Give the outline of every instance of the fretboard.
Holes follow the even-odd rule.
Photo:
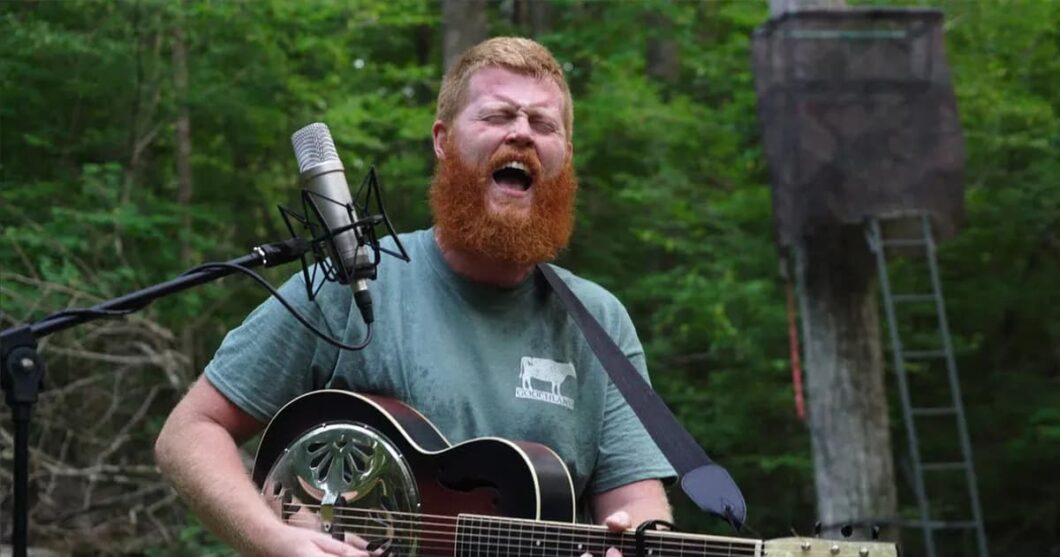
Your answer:
[[[588,552],[597,557],[602,557],[608,548],[616,547],[626,556],[636,555],[636,538],[633,532],[611,532],[602,526],[544,522],[477,515],[460,515],[457,524],[456,547],[455,556],[460,557],[499,556],[541,557],[576,556]],[[693,556],[726,557],[761,556],[761,541],[729,537],[697,535],[663,531],[650,531],[645,533],[645,554],[654,557],[676,557]]]

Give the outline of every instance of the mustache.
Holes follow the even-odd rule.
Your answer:
[[[543,166],[535,150],[531,147],[519,147],[503,144],[496,149],[485,164],[485,168],[481,169],[484,174],[489,175],[505,164],[511,162],[518,162],[526,165],[532,178],[536,178],[542,176],[543,172]]]

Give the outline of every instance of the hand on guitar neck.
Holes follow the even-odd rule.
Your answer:
[[[644,480],[625,485],[597,495],[593,501],[594,515],[609,531],[617,533],[632,530],[645,521],[654,520],[672,521],[671,510],[663,486],[658,480]],[[604,557],[621,557],[622,553],[616,548],[610,548]],[[588,551],[585,555],[591,555]]]
[[[604,523],[611,532],[623,532],[632,528],[632,519],[627,511],[618,511],[605,518]],[[616,548],[612,547],[607,549],[606,554],[602,557],[622,557],[622,553]],[[590,553],[586,552],[580,557],[595,557]]]

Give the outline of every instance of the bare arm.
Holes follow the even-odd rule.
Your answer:
[[[647,520],[661,520],[672,521],[672,513],[662,483],[658,480],[641,480],[595,495],[592,502],[595,521],[607,526],[611,531],[624,531],[635,527]],[[605,557],[621,557],[621,553],[616,548],[609,548]]]
[[[603,524],[607,518],[621,511],[625,511],[629,515],[630,523],[629,527],[634,527],[647,520],[659,519],[668,521],[672,521],[672,513],[662,483],[658,480],[644,480],[635,482],[595,495],[592,502],[595,520]]]
[[[263,424],[230,402],[203,377],[198,380],[169,416],[156,442],[155,449],[156,460],[161,471],[204,524],[241,554],[266,555],[367,555],[321,533],[285,525],[267,506],[245,470],[239,455],[238,444],[262,429]]]

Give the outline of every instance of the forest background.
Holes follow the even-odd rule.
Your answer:
[[[0,328],[32,320],[66,307],[84,306],[165,280],[200,262],[238,257],[253,245],[287,236],[275,205],[296,205],[296,167],[288,137],[308,121],[330,125],[352,183],[375,164],[382,179],[387,207],[399,231],[430,225],[425,195],[433,165],[429,134],[443,63],[441,5],[427,0],[369,0],[311,3],[263,0],[252,2],[17,2],[0,4]],[[551,49],[567,70],[575,101],[575,157],[580,184],[576,238],[560,263],[614,291],[627,304],[644,342],[656,388],[710,454],[729,468],[748,496],[752,526],[766,538],[810,532],[814,518],[811,445],[793,404],[785,293],[772,236],[769,181],[760,139],[749,53],[749,35],[767,19],[767,2],[556,2],[540,17],[531,17],[526,0],[507,0],[487,6],[488,34],[532,35]],[[992,552],[997,555],[1060,555],[1060,62],[1060,1],[944,3],[946,44],[967,145],[967,226],[940,250],[941,268]],[[143,552],[166,556],[219,550],[157,474],[150,447],[166,415],[212,355],[222,336],[267,295],[246,278],[230,278],[156,303],[133,317],[83,326],[43,341],[49,371],[33,425],[31,537],[36,544],[81,554]],[[0,418],[3,540],[10,540],[11,422],[6,408]],[[681,529],[728,534],[724,527],[695,511],[674,491]],[[287,266],[264,273],[276,285],[296,270]],[[916,502],[905,495],[900,506],[911,517]],[[896,458],[901,470],[904,445],[895,433]],[[891,427],[902,427],[895,403]]]

